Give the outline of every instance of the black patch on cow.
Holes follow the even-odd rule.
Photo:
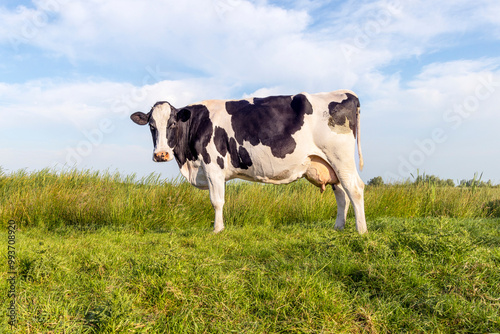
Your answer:
[[[180,166],[184,165],[187,160],[196,161],[200,154],[207,165],[211,162],[211,158],[207,150],[207,146],[213,134],[213,124],[209,117],[209,112],[205,105],[193,105],[184,108],[180,111],[173,109],[169,120],[168,145],[173,148],[175,158]],[[185,119],[187,114],[189,114],[189,118]]]
[[[244,147],[240,146],[238,147],[237,143],[234,137],[230,137],[229,141],[227,146],[230,157],[231,163],[233,167],[243,169],[247,169],[253,164],[248,152]]]
[[[296,94],[292,100],[291,105],[292,109],[296,111],[297,113],[306,114],[312,114],[313,112],[312,106],[306,96],[302,94],[298,94],[297,96]]]
[[[178,121],[185,122],[191,117],[191,112],[189,109],[185,108],[184,108],[177,112],[176,116],[176,120]]]
[[[227,152],[228,148],[228,137],[227,132],[222,128],[217,126],[215,127],[214,136],[214,143],[218,152],[223,156],[225,156]]]
[[[245,169],[246,169],[251,166],[252,166],[252,161],[248,152],[243,146],[240,146],[238,150],[238,154],[240,158],[240,168]]]
[[[229,139],[226,130],[220,127],[216,126],[214,132],[214,143],[218,152],[224,157],[229,151],[231,163],[233,167],[243,169],[248,169],[248,167],[252,166],[252,161],[248,152],[243,146],[239,146],[234,138]],[[221,163],[219,163],[219,158],[217,158],[218,165],[223,168],[223,161],[221,158]]]
[[[167,103],[168,104],[172,107],[167,101],[159,101],[155,103],[151,110],[151,111],[156,107],[163,104]]]
[[[156,145],[158,134],[158,133],[155,120],[150,117],[149,118],[149,123],[150,129],[152,136],[153,141],[153,145]],[[151,112],[148,114],[151,115]]]
[[[219,165],[221,169],[224,169],[224,161],[222,157],[218,156],[216,160],[218,165]]]
[[[233,138],[231,138],[228,143],[228,150],[230,154],[231,164],[234,166],[232,167],[239,168],[240,166],[240,161],[239,157],[237,153],[237,144],[235,139]]]
[[[354,95],[346,92],[347,99],[340,102],[332,102],[328,105],[330,117],[329,122],[330,126],[340,125],[340,126],[344,125],[347,119],[349,122],[349,126],[355,136],[356,132],[357,118],[357,111],[360,106],[359,99]]]
[[[312,114],[312,107],[305,95],[299,94],[293,97],[291,96],[278,96],[263,98],[254,98],[253,104],[245,100],[237,101],[230,101],[226,102],[226,110],[232,116],[231,121],[235,134],[236,140],[241,146],[244,140],[255,146],[260,143],[271,148],[272,154],[276,157],[283,158],[288,154],[292,154],[297,144],[291,136],[301,128],[304,123],[304,114]],[[233,155],[231,155],[233,167],[234,166]]]

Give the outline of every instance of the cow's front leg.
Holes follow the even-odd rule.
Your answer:
[[[214,233],[220,233],[224,228],[223,215],[223,211],[225,191],[225,179],[222,177],[208,175],[207,177],[210,196],[211,203],[213,207],[215,212],[214,229]]]

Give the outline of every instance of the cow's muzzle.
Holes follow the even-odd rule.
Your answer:
[[[169,161],[170,159],[169,153],[165,152],[157,152],[159,153],[154,153],[153,160],[153,161],[158,162],[160,162]]]

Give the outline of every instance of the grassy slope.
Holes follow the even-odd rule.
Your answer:
[[[369,233],[360,237],[353,229],[352,218],[346,232],[333,231],[334,197],[331,190],[320,196],[317,189],[305,183],[274,187],[246,184],[229,185],[225,213],[229,228],[221,235],[209,234],[212,210],[206,193],[185,184],[161,184],[152,178],[139,185],[130,183],[116,175],[104,177],[95,173],[69,173],[59,176],[41,173],[0,178],[1,213],[2,222],[14,217],[22,229],[17,232],[17,256],[19,275],[17,282],[19,328],[20,332],[167,332],[176,333],[213,332],[332,332],[476,332],[500,332],[500,220],[496,218],[477,218],[495,215],[495,209],[487,208],[499,198],[497,189],[468,190],[397,187],[389,188],[368,188],[366,192]],[[6,290],[6,274],[1,270],[0,291]],[[2,311],[0,333],[7,329],[5,315]]]

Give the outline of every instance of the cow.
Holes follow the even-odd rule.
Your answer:
[[[240,100],[207,100],[180,108],[176,108],[166,101],[156,102],[148,113],[136,112],[129,117],[138,125],[149,125],[154,143],[153,162],[163,162],[175,159],[183,176],[195,187],[209,190],[210,200],[215,212],[214,233],[224,230],[223,213],[225,182],[235,178],[258,182],[276,184],[286,184],[304,177],[323,192],[328,184],[332,186],[337,202],[337,215],[334,229],[344,229],[349,203],[353,204],[357,231],[361,234],[367,232],[364,209],[364,184],[357,171],[355,159],[355,148],[357,143],[360,171],[364,167],[360,143],[360,103],[355,93],[348,90],[339,90],[330,92],[313,94],[303,93],[295,95],[245,98]]]

